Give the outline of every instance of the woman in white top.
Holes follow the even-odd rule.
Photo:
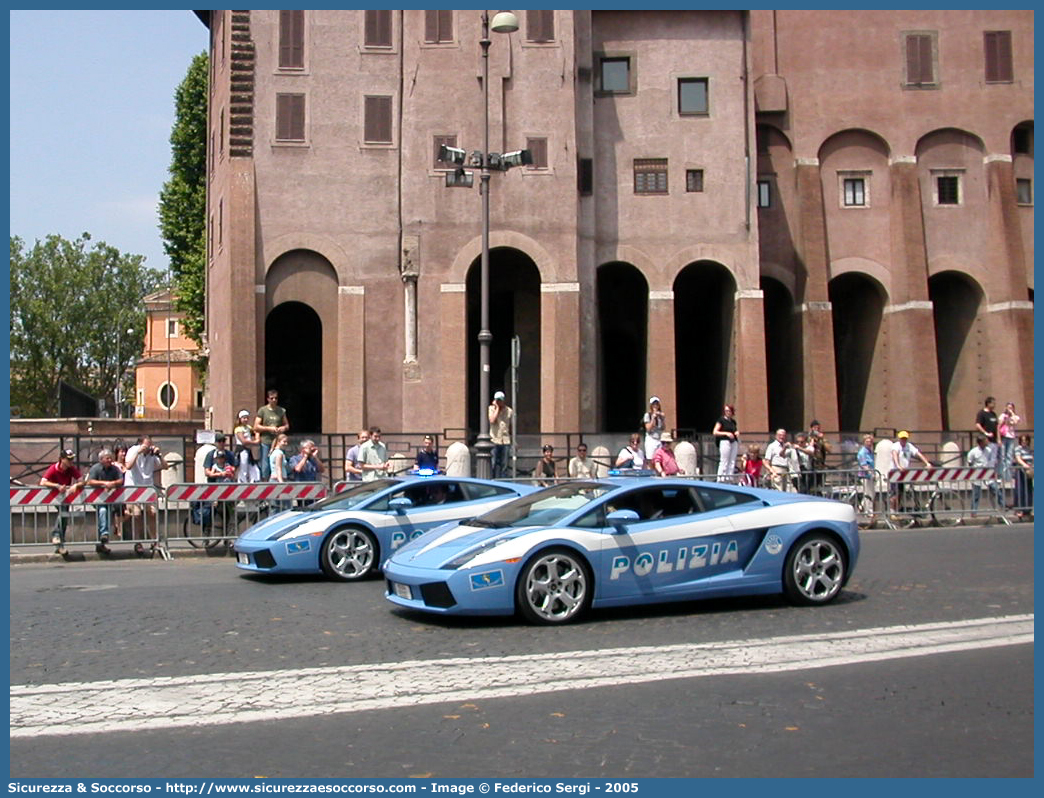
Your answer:
[[[665,428],[665,415],[662,410],[659,396],[651,396],[649,402],[649,410],[645,414],[642,422],[646,433],[644,445],[646,460],[651,460],[660,444],[661,436]]]
[[[628,445],[621,449],[615,462],[615,468],[627,468],[640,469],[644,466],[645,459],[642,447],[642,439],[640,434],[635,433],[630,436],[630,440]]]

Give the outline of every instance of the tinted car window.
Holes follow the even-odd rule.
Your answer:
[[[637,513],[641,521],[657,520],[691,514],[700,511],[689,488],[652,487],[637,489],[611,499],[606,505],[606,513],[616,510],[629,509]]]
[[[514,496],[516,492],[504,486],[470,483],[466,483],[461,486],[464,490],[467,497],[472,500],[501,497],[509,495]]]
[[[459,483],[441,481],[429,483],[422,482],[414,483],[392,492],[366,509],[377,511],[387,511],[392,500],[399,498],[405,498],[410,500],[415,508],[462,502],[465,498]]]
[[[716,510],[757,501],[756,497],[743,493],[703,487],[695,488],[706,511]]]

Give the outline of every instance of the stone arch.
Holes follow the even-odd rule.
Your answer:
[[[828,286],[832,312],[835,364],[837,380],[839,423],[841,430],[854,431],[866,428],[865,419],[880,417],[872,411],[877,410],[878,399],[884,396],[886,371],[882,343],[882,330],[887,294],[883,285],[863,271],[847,271],[833,278]]]
[[[689,264],[679,272],[673,284],[675,315],[676,408],[674,414],[677,428],[707,432],[712,428],[725,401],[735,402],[735,339],[734,320],[736,281],[731,271],[720,262],[701,260]]]
[[[575,281],[575,275],[562,275],[560,266],[548,250],[535,240],[523,234],[512,231],[491,231],[489,241],[491,256],[494,249],[512,249],[524,254],[536,267],[541,285],[567,279]],[[446,277],[447,283],[465,283],[472,267],[481,257],[481,237],[475,237],[462,246],[451,264]]]
[[[649,284],[647,279],[635,265],[621,261],[612,261],[599,266],[596,273],[597,306],[599,337],[599,391],[602,421],[601,428],[611,432],[630,432],[635,430],[644,405],[644,379],[647,364]]]
[[[261,260],[267,264],[266,275],[280,258],[294,251],[308,251],[313,252],[325,259],[334,271],[339,285],[351,284],[350,259],[347,252],[333,238],[306,233],[295,232],[282,235],[270,241],[265,242]]]
[[[995,355],[986,344],[983,331],[984,294],[981,285],[965,273],[954,271],[943,271],[932,275],[928,281],[929,294],[933,307],[942,417],[944,429],[965,428],[969,426],[970,408],[976,408],[984,395],[990,392],[990,387],[983,384],[984,375],[991,373],[987,360]]]
[[[259,350],[265,353],[263,380],[265,387],[274,387],[280,391],[280,402],[286,409],[294,432],[317,433],[336,425],[336,392],[338,368],[337,348],[338,312],[338,277],[331,263],[322,254],[309,250],[293,250],[282,254],[268,267],[265,282],[265,325]]]

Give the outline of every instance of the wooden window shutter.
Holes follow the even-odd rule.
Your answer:
[[[985,82],[1013,82],[1012,44],[1010,31],[986,31],[984,35],[985,61]]]
[[[365,15],[365,46],[388,47],[392,46],[392,19],[390,10],[366,10]]]
[[[907,84],[912,85],[930,85],[935,83],[932,58],[932,36],[924,34],[909,34],[906,39],[907,75]]]
[[[296,11],[280,11],[279,52],[279,68],[304,68],[304,11],[298,10]]]
[[[554,41],[554,10],[542,9],[544,10],[528,10],[526,24],[527,40],[538,42]]]
[[[365,100],[364,113],[364,141],[374,143],[392,143],[392,98],[388,96],[366,96]]]
[[[279,94],[275,97],[277,102],[276,113],[276,139],[283,141],[305,141],[305,94]]]
[[[526,138],[526,148],[530,151],[532,158],[532,163],[528,167],[532,169],[545,169],[548,167],[547,150],[547,139],[543,137]]]
[[[453,41],[453,10],[426,10],[425,15],[425,42],[434,43]]]

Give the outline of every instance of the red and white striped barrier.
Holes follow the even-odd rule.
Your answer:
[[[166,492],[168,500],[183,501],[251,501],[274,500],[321,499],[327,495],[327,488],[321,483],[295,482],[260,482],[258,483],[195,483],[170,485]]]
[[[155,487],[143,486],[127,486],[116,488],[86,487],[64,494],[60,491],[49,487],[10,487],[10,506],[16,507],[81,504],[99,504],[106,503],[138,504],[157,503],[159,493]]]
[[[889,473],[889,481],[895,483],[910,483],[956,481],[973,481],[994,479],[996,475],[994,468],[971,468],[967,467],[951,468],[938,468],[898,469]]]

